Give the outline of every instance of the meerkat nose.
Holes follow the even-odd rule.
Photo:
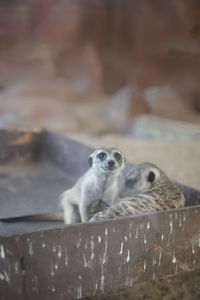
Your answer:
[[[115,161],[113,160],[109,160],[108,162],[108,166],[111,167],[113,167],[115,165]]]

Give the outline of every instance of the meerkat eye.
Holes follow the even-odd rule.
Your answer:
[[[120,160],[121,158],[121,154],[117,152],[114,153],[114,157],[116,160]]]
[[[151,183],[153,183],[155,180],[155,173],[152,171],[150,171],[147,177],[147,181]]]
[[[103,160],[104,159],[106,158],[106,153],[104,152],[100,152],[98,155],[99,159]]]

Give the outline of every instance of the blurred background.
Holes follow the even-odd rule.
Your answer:
[[[68,135],[92,146],[108,146],[119,147],[125,154],[128,161],[133,163],[145,161],[153,162],[165,170],[171,178],[196,189],[200,190],[200,19],[200,0],[140,0],[0,0],[0,128],[23,128],[44,127],[63,135]],[[199,272],[196,277],[191,277],[194,284],[187,284],[186,279],[180,279],[172,290],[172,296],[168,299],[199,299]],[[182,281],[186,282],[184,290],[190,292],[191,297],[184,297],[181,289],[180,297],[176,294],[177,286],[183,287]]]
[[[10,128],[45,127],[63,134],[78,133],[84,132],[95,135],[102,135],[110,133],[121,133],[135,136],[177,138],[200,138],[200,104],[200,2],[196,0],[159,1],[161,0],[126,1],[120,0],[56,0],[0,0],[0,128]]]

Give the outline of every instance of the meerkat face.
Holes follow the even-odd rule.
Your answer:
[[[164,172],[163,172],[158,168],[154,165],[149,163],[142,163],[144,164],[139,164],[134,171],[133,174],[129,175],[125,182],[126,187],[129,189],[134,193],[144,193],[150,191],[158,185],[158,184],[162,179],[164,175]]]
[[[102,148],[95,150],[89,157],[89,163],[90,167],[102,173],[112,172],[113,173],[118,172],[124,168],[125,164],[125,159],[121,151],[115,148]]]

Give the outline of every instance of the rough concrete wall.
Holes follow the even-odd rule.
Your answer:
[[[124,83],[132,79],[142,86],[162,82],[177,80],[183,82],[187,72],[196,78],[199,73],[200,35],[200,3],[196,0],[173,1],[161,2],[157,0],[149,1],[145,0],[141,1],[106,0],[102,1],[81,0],[75,2],[71,0],[47,1],[12,1],[0,2],[1,33],[0,38],[0,53],[2,58],[9,56],[11,63],[15,61],[22,62],[32,64],[32,69],[40,64],[45,64],[49,72],[54,71],[66,76],[69,61],[77,65],[76,59],[83,50],[86,44],[90,43],[100,60],[103,70],[105,84],[109,90],[114,90]],[[15,58],[8,55],[14,52]]]
[[[39,0],[17,0],[0,1],[0,86],[2,90],[8,86],[19,82],[36,81],[42,82],[51,88],[53,81],[61,92],[55,93],[60,98],[70,98],[76,89],[75,98],[95,97],[113,93],[127,86],[133,88],[133,93],[127,101],[129,101],[129,114],[131,118],[139,113],[150,112],[178,119],[200,121],[186,114],[190,111],[200,112],[200,90],[199,86],[200,68],[200,2],[196,0],[183,0],[171,1],[149,0],[138,1],[130,0],[126,1],[120,0],[80,0],[76,1],[68,0],[49,1]],[[160,87],[152,101],[149,90],[153,86]],[[65,91],[64,86],[66,82],[72,90]],[[33,83],[33,89],[37,90],[37,84]],[[167,112],[165,103],[169,103]]]

